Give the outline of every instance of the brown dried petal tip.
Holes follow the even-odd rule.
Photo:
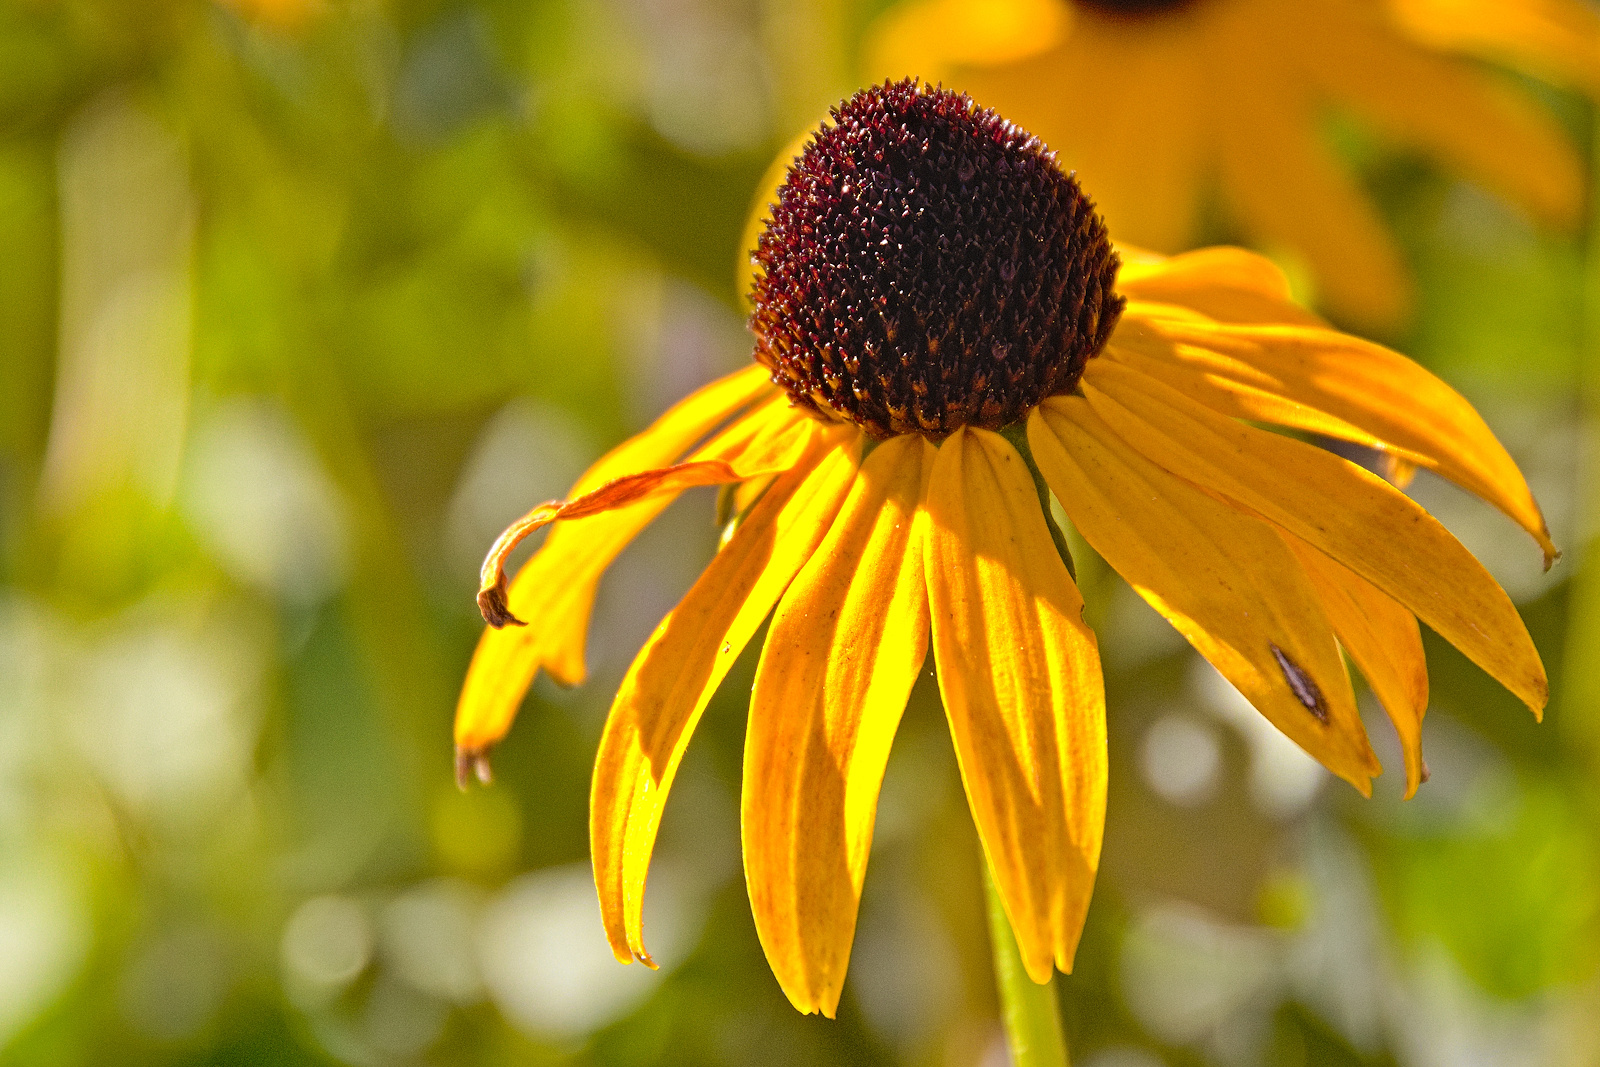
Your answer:
[[[525,626],[525,622],[512,614],[509,608],[506,576],[502,572],[495,584],[479,592],[476,599],[482,616],[489,625],[497,629],[510,625]]]
[[[459,789],[466,791],[471,777],[476,777],[481,784],[488,785],[492,782],[493,777],[487,749],[468,749],[457,747],[455,755],[455,778]]]

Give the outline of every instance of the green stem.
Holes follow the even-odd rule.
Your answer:
[[[1069,1067],[1068,1053],[1061,1025],[1054,977],[1044,985],[1034,983],[1025,971],[1013,931],[990,872],[985,861],[984,880],[996,978],[1002,1007],[1002,1017],[1014,1067]]]
[[[1600,557],[1600,537],[1591,533],[1588,543],[1577,548],[1577,571],[1570,579],[1564,682],[1559,691],[1561,725],[1575,744],[1577,757],[1600,772],[1600,678],[1595,677],[1600,668]],[[1585,260],[1586,269],[1579,387],[1584,411],[1583,431],[1587,439],[1589,459],[1580,470],[1582,528],[1593,532],[1600,517],[1600,463],[1595,460],[1595,446],[1600,444],[1600,210],[1592,206]],[[1600,197],[1600,109],[1594,111],[1592,174],[1596,195]],[[1600,780],[1591,773],[1591,786]]]
[[[1072,554],[1063,532],[1053,516],[1051,505],[1051,492],[1032,455],[1023,424],[1016,423],[999,431],[1022,457],[1033,480],[1043,516],[1053,542],[1073,581],[1077,583],[1077,572]]]

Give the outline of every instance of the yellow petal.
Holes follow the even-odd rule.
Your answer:
[[[1418,143],[1549,222],[1567,227],[1577,225],[1584,201],[1585,179],[1582,161],[1553,117],[1524,94],[1513,93],[1460,59],[1430,54],[1396,36],[1386,12],[1332,4],[1307,4],[1305,32],[1315,34],[1319,46],[1302,52],[1307,74],[1330,98],[1346,100],[1387,132],[1406,142]],[[1599,47],[1593,61],[1600,63]]]
[[[1028,419],[1028,440],[1041,472],[1083,537],[1138,593],[1169,621],[1269,720],[1325,766],[1369,796],[1371,777],[1381,771],[1368,743],[1330,623],[1299,564],[1271,526],[1219,502],[1140,456],[1108,427],[1082,397],[1056,397],[1042,403]]]
[[[1539,508],[1518,467],[1471,404],[1433,373],[1394,351],[1333,330],[1310,327],[1221,325],[1143,318],[1132,308],[1119,325],[1108,354],[1115,360],[1162,379],[1186,395],[1225,414],[1276,423],[1394,451],[1405,461],[1435,472],[1483,498],[1521,525],[1541,544],[1548,565],[1558,555]]]
[[[464,786],[468,767],[476,764],[480,778],[487,779],[487,751],[506,734],[537,669],[543,665],[560,684],[575,685],[583,681],[585,636],[599,578],[616,555],[686,487],[764,475],[791,467],[810,440],[810,420],[776,398],[759,405],[691,455],[692,462],[668,469],[627,476],[571,501],[582,516],[560,524],[520,573],[507,594],[500,565],[509,549],[530,529],[566,512],[564,506],[543,505],[506,532],[486,561],[477,600],[490,625],[481,638],[459,696],[455,725],[457,779]],[[584,509],[604,507],[610,486],[620,486],[621,507],[587,515]]]
[[[1118,239],[1113,242],[1113,246],[1121,261],[1121,266],[1118,276],[1119,283],[1126,277],[1141,278],[1152,273],[1171,257],[1129,241]]]
[[[642,901],[650,857],[666,797],[693,728],[719,683],[794,576],[823,539],[856,474],[861,436],[812,423],[814,446],[800,463],[778,478],[675,609],[663,620],[630,667],[612,706],[596,758],[591,795],[591,849],[605,930],[619,960],[651,963],[642,939]]]
[[[1217,109],[1222,186],[1257,243],[1285,245],[1309,257],[1323,302],[1333,311],[1374,325],[1392,326],[1409,314],[1412,287],[1395,245],[1370,204],[1320,140],[1315,107],[1299,74],[1285,58],[1304,51],[1301,42],[1287,38],[1294,30],[1275,17],[1253,29],[1247,24],[1226,36],[1209,69],[1218,87]]]
[[[1007,64],[1051,48],[1071,26],[1070,8],[1056,0],[986,0],[980,4],[964,0],[912,0],[890,10],[868,30],[863,48],[868,81],[916,76],[933,83],[947,78],[956,67]]]
[[[561,684],[579,685],[585,677],[584,651],[587,626],[599,577],[626,545],[671,502],[672,496],[659,496],[616,511],[557,526],[511,584],[507,596],[509,612],[536,625],[503,629],[485,628],[460,693],[455,723],[457,752],[473,760],[505,735],[537,670],[542,666]],[[774,391],[766,368],[752,366],[700,389],[661,416],[654,424],[601,458],[576,483],[571,495],[581,495],[623,475],[674,463],[720,425]],[[771,420],[760,420],[740,432],[769,428]],[[730,450],[702,458],[729,458]]]
[[[746,876],[757,930],[773,972],[796,1009],[834,1017],[844,979],[870,847],[878,795],[895,730],[927,651],[929,622],[920,533],[912,529],[935,449],[917,434],[890,439],[871,452],[824,542],[791,584],[774,616],[754,684],[745,752],[742,820]]]
[[[1280,269],[1268,258],[1242,249],[1216,246],[1153,262],[1126,262],[1117,279],[1117,291],[1132,301],[1146,301],[1185,307],[1221,322],[1321,324],[1319,318],[1294,303],[1287,280]]]
[[[1583,0],[1389,0],[1389,6],[1402,26],[1414,39],[1436,49],[1464,51],[1519,66],[1557,82],[1567,81],[1600,97],[1600,10]]]
[[[1359,444],[1385,453],[1387,461],[1413,468],[1422,458],[1392,445],[1364,429],[1284,394],[1282,383],[1270,375],[1259,373],[1227,356],[1191,346],[1176,346],[1159,331],[1176,317],[1174,306],[1129,302],[1113,338],[1102,351],[1101,356],[1158,379],[1220,413],[1232,417],[1272,423]],[[1405,467],[1395,467],[1397,475]]]
[[[1052,542],[1031,477],[1018,453],[996,433],[968,428],[951,435],[938,450],[927,495],[927,575],[938,676],[961,772],[981,840],[1030,978],[1045,983],[1054,965],[1069,972],[1097,871],[1104,821],[1107,760],[1102,679],[1095,638],[1081,618],[1083,603]]]
[[[1320,448],[1228,420],[1157,380],[1109,360],[1093,360],[1081,386],[1095,410],[1124,439],[1157,464],[1204,489],[1299,536],[1396,599],[1540,714],[1548,698],[1548,684],[1540,658],[1511,600],[1475,558],[1427,512],[1382,479]]]
[[[1354,660],[1395,727],[1403,748],[1407,782],[1405,798],[1413,796],[1423,777],[1420,728],[1427,704],[1429,684],[1423,645],[1415,616],[1383,592],[1293,535],[1279,529],[1279,534],[1302,566],[1345,649]]]

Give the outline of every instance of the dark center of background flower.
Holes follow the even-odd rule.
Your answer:
[[[1078,5],[1116,18],[1135,18],[1169,12],[1192,5],[1197,0],[1076,0]]]
[[[798,403],[824,418],[853,420],[875,439],[916,432],[938,439],[965,424],[997,429],[1015,422],[1044,397],[1073,390],[1089,358],[1102,348],[1123,307],[1113,288],[1119,261],[1092,203],[1039,140],[960,94],[906,80],[862,90],[836,109],[789,171],[755,254],[757,271],[752,293],[755,356]]]

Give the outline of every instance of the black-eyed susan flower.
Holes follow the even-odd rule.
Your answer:
[[[931,649],[971,812],[1028,972],[1038,982],[1071,966],[1098,864],[1106,795],[1105,712],[1099,658],[1048,502],[1052,493],[1084,538],[1280,729],[1365,794],[1379,768],[1362,727],[1341,647],[1363,672],[1403,737],[1409,789],[1422,777],[1419,731],[1427,690],[1419,617],[1539,712],[1547,697],[1542,663],[1506,593],[1447,531],[1392,484],[1319,447],[1248,424],[1258,421],[1360,443],[1453,480],[1502,509],[1554,552],[1538,509],[1516,467],[1474,410],[1445,384],[1398,354],[1329,329],[1290,302],[1282,276],[1264,259],[1232,248],[1121,261],[1090,201],[1038,140],[960,95],[904,81],[859,92],[813,135],[782,185],[758,247],[752,299],[756,365],[705,387],[595,464],[565,500],[542,505],[506,532],[486,562],[479,601],[489,622],[462,693],[455,732],[463,777],[504,733],[537,669],[568,685],[583,680],[584,635],[598,578],[621,549],[687,485],[732,486],[730,533],[699,579],[639,652],[615,699],[594,766],[591,818],[593,861],[606,932],[619,959],[648,962],[640,911],[652,846],[676,769],[703,708],[764,619],[771,618],[750,701],[742,801],[746,877],[759,935],[780,984],[798,1009],[833,1014],[841,992],[887,756],[908,694]],[[508,588],[502,562],[516,540],[555,521],[548,540]]]
[[[1583,0],[1055,0],[905,0],[877,25],[867,49],[870,77],[916,73],[961,88],[1044,138],[1074,164],[1119,239],[1169,253],[1193,247],[1200,208],[1214,189],[1236,224],[1257,244],[1293,250],[1307,260],[1327,308],[1366,324],[1393,325],[1410,306],[1409,278],[1393,241],[1359,185],[1342,169],[1322,133],[1327,114],[1343,109],[1391,140],[1419,147],[1549,224],[1571,228],[1582,216],[1586,187],[1581,159],[1550,112],[1474,59],[1499,60],[1558,83],[1600,93],[1600,10]]]

